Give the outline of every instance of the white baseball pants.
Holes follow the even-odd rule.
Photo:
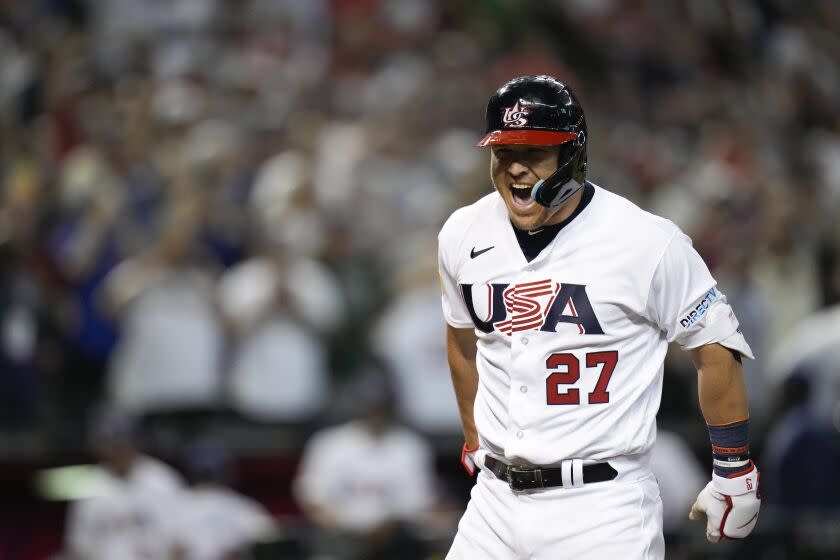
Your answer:
[[[650,472],[640,478],[621,476],[611,481],[587,484],[578,488],[550,488],[517,492],[512,491],[507,482],[497,479],[491,472],[480,471],[466,511],[459,523],[458,531],[446,560],[594,560],[662,560],[664,556],[664,543],[662,531],[662,504],[656,479]]]

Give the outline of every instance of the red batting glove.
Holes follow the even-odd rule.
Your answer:
[[[461,462],[464,468],[470,476],[474,475],[477,469],[476,458],[476,453],[479,448],[478,444],[475,448],[469,448],[467,444],[464,443],[461,454]]]

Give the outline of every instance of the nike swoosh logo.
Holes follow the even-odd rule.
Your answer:
[[[474,246],[472,249],[470,255],[471,259],[473,259],[482,254],[494,248],[494,246],[490,246],[490,247],[477,251],[476,250]]]
[[[544,230],[543,229],[539,229],[539,230],[532,231],[528,231],[529,236],[530,235],[534,235],[539,233]]]

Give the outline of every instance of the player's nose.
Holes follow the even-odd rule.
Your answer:
[[[528,167],[522,163],[513,159],[511,162],[509,162],[507,170],[510,175],[515,178],[520,177],[528,172]]]

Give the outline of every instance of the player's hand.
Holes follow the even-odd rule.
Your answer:
[[[475,474],[477,467],[477,453],[479,450],[479,446],[477,446],[470,448],[467,443],[464,443],[461,454],[461,462],[464,468],[470,476]]]
[[[734,478],[725,478],[713,473],[713,478],[700,493],[691,509],[689,516],[690,520],[700,520],[705,512],[707,520],[706,537],[711,542],[717,542],[723,539],[738,539],[746,537],[752,530],[756,524],[760,506],[759,481],[759,472],[753,463],[751,471]]]

